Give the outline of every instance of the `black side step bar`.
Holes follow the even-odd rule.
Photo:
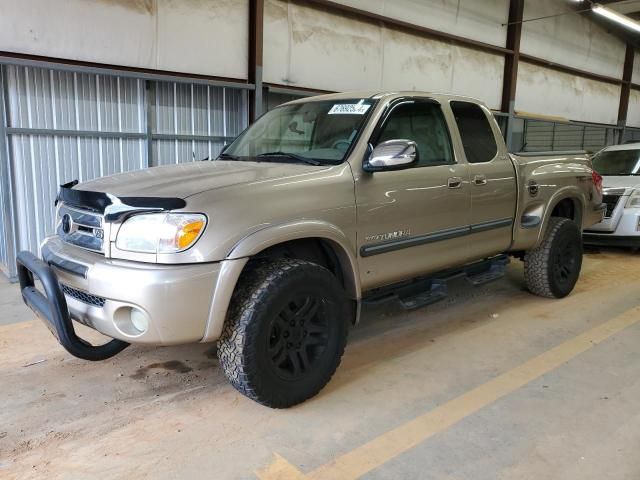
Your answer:
[[[117,339],[113,339],[104,345],[94,346],[82,339],[76,335],[66,301],[55,272],[44,262],[30,252],[23,251],[18,254],[17,259],[18,274],[23,300],[46,325],[62,346],[71,354],[81,359],[93,361],[105,360],[119,353],[130,344]],[[39,279],[46,294],[41,293],[35,286],[34,276]]]
[[[506,265],[510,262],[508,255],[499,255],[488,259],[459,268],[446,270],[428,277],[424,277],[372,291],[363,299],[363,303],[374,304],[385,303],[391,301],[398,301],[404,310],[415,310],[434,303],[447,297],[448,293],[447,285],[451,280],[462,277],[466,278],[472,285],[478,286],[504,277]]]

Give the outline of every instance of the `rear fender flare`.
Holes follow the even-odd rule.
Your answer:
[[[552,213],[557,205],[562,201],[566,199],[569,199],[573,201],[576,214],[576,218],[579,227],[582,231],[582,223],[583,213],[585,206],[585,201],[583,197],[583,193],[577,186],[570,186],[562,189],[555,193],[550,199],[545,210],[543,220],[540,226],[536,242],[533,248],[538,247],[542,242],[546,233]]]

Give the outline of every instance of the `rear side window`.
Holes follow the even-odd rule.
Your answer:
[[[497,155],[498,147],[490,123],[483,110],[477,104],[466,102],[455,101],[450,103],[458,127],[468,163],[481,163],[490,161]]]

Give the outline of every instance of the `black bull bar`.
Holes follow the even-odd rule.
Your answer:
[[[62,346],[71,354],[81,359],[93,361],[105,360],[119,353],[130,344],[117,339],[113,339],[103,345],[94,346],[76,335],[65,297],[61,289],[57,276],[51,267],[30,252],[22,251],[17,256],[18,277],[23,300],[46,325]],[[45,293],[40,292],[35,285],[34,277],[40,280]]]

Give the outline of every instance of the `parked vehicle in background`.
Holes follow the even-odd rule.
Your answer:
[[[83,359],[102,360],[118,353],[130,343],[167,344],[217,341],[220,364],[233,386],[247,396],[270,407],[288,407],[314,396],[330,380],[343,355],[349,327],[358,321],[362,302],[394,299],[407,309],[418,308],[445,297],[448,279],[464,276],[475,286],[502,277],[509,254],[523,260],[526,284],[533,294],[557,299],[570,294],[580,274],[582,259],[581,229],[602,220],[600,180],[586,155],[509,155],[492,112],[480,102],[466,97],[424,93],[367,93],[329,95],[294,101],[268,112],[238,137],[215,161],[154,168],[61,187],[57,205],[57,234],[42,243],[43,261],[24,251],[17,258],[24,301],[47,323],[66,350]],[[114,339],[103,346],[92,346],[76,336],[72,320],[81,322]],[[46,295],[35,289],[33,276],[41,278]]]
[[[590,245],[640,248],[640,143],[627,144],[608,147],[597,153],[593,158],[594,167],[603,177],[603,202],[607,205],[603,221],[588,228],[583,234],[584,242]]]

